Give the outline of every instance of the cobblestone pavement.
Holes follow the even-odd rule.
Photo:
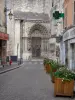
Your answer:
[[[69,97],[54,97],[54,88],[53,84],[54,85],[51,81],[50,76],[46,74],[43,68],[43,62],[41,61],[33,61],[35,62],[27,61],[29,62],[24,62],[24,64],[19,69],[10,71],[11,72],[5,73],[0,75],[0,100],[75,100],[75,98],[73,99],[72,99]]]

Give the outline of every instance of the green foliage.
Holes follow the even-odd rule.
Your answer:
[[[53,60],[46,58],[44,60],[44,66],[46,64],[50,64],[50,66],[52,70],[50,72],[51,78],[53,75],[58,78],[62,78],[62,81],[70,81],[75,79],[75,73],[67,68],[66,66],[59,63]],[[56,72],[53,71],[56,70]]]
[[[48,63],[51,65],[52,69],[52,70],[56,70],[61,67],[64,67],[64,65],[62,65],[59,63],[55,61],[52,60]]]
[[[44,64],[49,64],[51,60],[47,58],[44,58],[43,64],[46,65]]]
[[[66,67],[62,67],[58,69],[57,70],[54,74],[54,76],[58,78],[62,78],[64,82],[65,81],[70,81],[75,79],[75,73],[74,73]]]
[[[49,64],[51,66],[52,70],[56,70],[61,67],[64,67],[64,65],[62,65],[55,61],[51,59],[45,58],[43,64],[46,65],[44,64]]]

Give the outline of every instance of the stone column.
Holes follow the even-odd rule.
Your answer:
[[[25,52],[27,52],[27,37],[25,37]]]
[[[25,38],[23,38],[23,53],[25,53]]]

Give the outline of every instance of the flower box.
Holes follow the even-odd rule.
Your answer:
[[[56,69],[55,69],[53,70],[52,71],[52,76],[51,74],[52,80],[52,82],[55,83],[55,78],[54,74],[56,71]]]
[[[54,89],[54,96],[58,95],[61,96],[69,96],[73,97],[74,84],[74,80],[67,81],[63,81],[63,79],[61,78],[55,78]]]

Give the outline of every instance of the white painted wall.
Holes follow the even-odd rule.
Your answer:
[[[14,39],[15,43],[14,48],[15,46],[14,51],[14,55],[17,55],[17,52],[18,54],[18,58],[20,58],[20,20],[15,20],[15,41]],[[18,48],[17,47],[18,45]],[[18,49],[18,52],[17,51]]]
[[[15,24],[14,20],[14,16],[13,15],[11,20],[10,21],[8,14],[9,14],[9,10],[7,13],[7,32],[9,35],[9,40],[7,42],[7,55],[10,56],[14,54],[14,39],[15,29],[14,31],[15,27],[14,22]]]

